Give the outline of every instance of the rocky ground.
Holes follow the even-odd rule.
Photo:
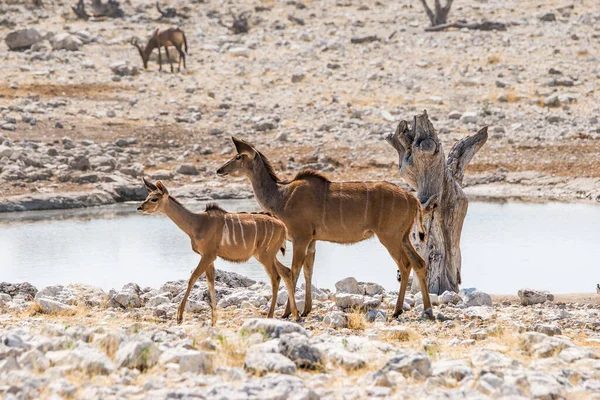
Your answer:
[[[116,398],[299,399],[434,398],[447,399],[528,398],[543,399],[600,399],[600,303],[597,299],[583,303],[565,303],[546,292],[521,290],[516,301],[493,302],[490,296],[473,288],[432,297],[436,320],[423,319],[421,296],[408,295],[401,318],[388,320],[398,294],[385,291],[381,286],[348,278],[336,283],[336,292],[314,289],[314,311],[298,323],[279,319],[265,319],[271,292],[268,285],[236,274],[217,271],[218,324],[211,328],[207,286],[203,279],[194,286],[182,325],[175,324],[175,313],[187,283],[183,281],[168,282],[159,288],[141,288],[133,283],[107,293],[98,288],[82,285],[52,286],[39,290],[28,284],[0,284],[0,393],[7,399],[68,398],[95,399]],[[277,315],[282,312],[287,293],[279,289]],[[299,307],[303,308],[303,289],[297,292]]]
[[[232,134],[253,142],[269,155],[283,175],[290,176],[304,165],[324,171],[335,179],[397,179],[395,152],[380,137],[394,129],[399,119],[409,119],[426,108],[448,152],[453,143],[487,124],[491,136],[468,169],[466,184],[478,195],[600,200],[600,95],[598,91],[600,44],[600,10],[590,1],[549,0],[543,3],[514,1],[456,3],[449,19],[475,21],[490,19],[508,24],[506,32],[458,31],[428,33],[423,30],[428,22],[419,2],[339,1],[169,2],[182,15],[171,19],[160,18],[152,0],[134,0],[122,5],[125,18],[77,20],[69,2],[49,0],[39,9],[29,2],[6,0],[0,6],[0,135],[0,207],[2,211],[104,204],[140,197],[138,179],[143,174],[168,181],[173,187],[195,183],[206,199],[234,195],[233,180],[217,180],[213,172],[233,151],[229,138]],[[128,43],[133,36],[144,40],[153,29],[177,24],[186,31],[189,44],[188,69],[179,73],[159,72],[154,59],[145,71],[136,49]],[[251,11],[249,33],[236,35],[218,22],[229,23],[229,11]]]

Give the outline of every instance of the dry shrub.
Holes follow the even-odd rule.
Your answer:
[[[364,330],[367,325],[366,316],[361,310],[357,308],[352,311],[351,313],[347,314],[348,320],[348,328],[354,330]]]
[[[497,55],[491,55],[488,59],[488,64],[496,64],[501,62],[501,60],[499,56]]]

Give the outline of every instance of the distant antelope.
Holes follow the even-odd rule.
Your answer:
[[[277,299],[280,277],[282,277],[288,291],[290,301],[295,310],[294,288],[291,271],[280,263],[275,256],[280,251],[285,252],[286,230],[284,224],[274,217],[264,214],[230,213],[213,204],[207,205],[205,211],[197,214],[189,211],[178,201],[170,195],[166,187],[159,181],[153,184],[144,178],[143,181],[149,192],[147,199],[138,207],[138,211],[147,214],[162,212],[190,237],[193,251],[201,255],[201,260],[189,279],[187,289],[178,309],[177,324],[182,322],[186,303],[191,290],[198,278],[206,272],[212,311],[212,326],[216,321],[216,300],[214,286],[215,279],[214,262],[217,257],[233,262],[244,262],[253,256],[263,265],[271,281],[272,289],[272,297],[268,317],[273,317]],[[292,315],[297,321],[298,317],[297,311]]]
[[[173,66],[168,49],[169,45],[175,47],[179,54],[178,72],[181,70],[181,63],[183,59],[184,70],[186,67],[186,54],[188,50],[187,42],[185,34],[183,30],[177,27],[172,27],[165,29],[156,29],[148,40],[146,46],[142,49],[138,42],[137,38],[133,38],[131,42],[138,50],[143,61],[144,67],[146,70],[148,66],[148,61],[153,50],[156,48],[158,49],[158,55],[159,71],[162,71],[162,61],[160,48],[164,46],[167,58],[170,64],[171,72],[173,72]],[[185,52],[181,49],[185,47]]]
[[[596,288],[597,294],[600,294],[600,284],[597,284]]]
[[[411,243],[410,235],[413,224],[417,221],[421,240],[425,240],[425,230],[423,226],[423,209],[417,198],[407,191],[387,182],[332,182],[317,172],[309,170],[300,171],[292,181],[282,181],[276,174],[267,158],[247,142],[232,137],[238,154],[218,169],[217,175],[247,176],[253,187],[257,201],[265,211],[271,212],[285,223],[293,248],[292,276],[295,284],[303,265],[306,284],[306,295],[303,316],[309,313],[312,305],[311,286],[316,241],[320,240],[345,244],[357,243],[376,235],[395,261],[401,273],[401,286],[393,316],[402,314],[405,294],[411,267],[414,271],[420,282],[425,311],[431,307],[426,278],[426,265]],[[290,315],[289,303],[284,316]]]

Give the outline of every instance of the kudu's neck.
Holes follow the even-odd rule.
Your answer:
[[[149,39],[144,49],[141,51],[143,59],[147,62],[149,59],[150,55],[156,46],[155,40],[151,38],[152,39]]]
[[[180,204],[175,200],[169,196],[166,203],[161,211],[168,217],[183,231],[191,237],[192,237],[195,229],[197,230],[199,215],[193,213]]]
[[[249,178],[252,184],[256,199],[264,210],[274,214],[279,215],[283,210],[284,193],[279,184],[269,173],[261,158],[254,161],[254,168]]]

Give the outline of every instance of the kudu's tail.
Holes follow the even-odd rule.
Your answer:
[[[424,224],[424,211],[423,207],[419,201],[417,201],[417,211],[416,220],[419,237],[419,238],[423,243],[426,239],[426,230]]]
[[[184,42],[185,53],[188,54],[188,46],[186,37],[185,32],[182,31],[183,38]]]

